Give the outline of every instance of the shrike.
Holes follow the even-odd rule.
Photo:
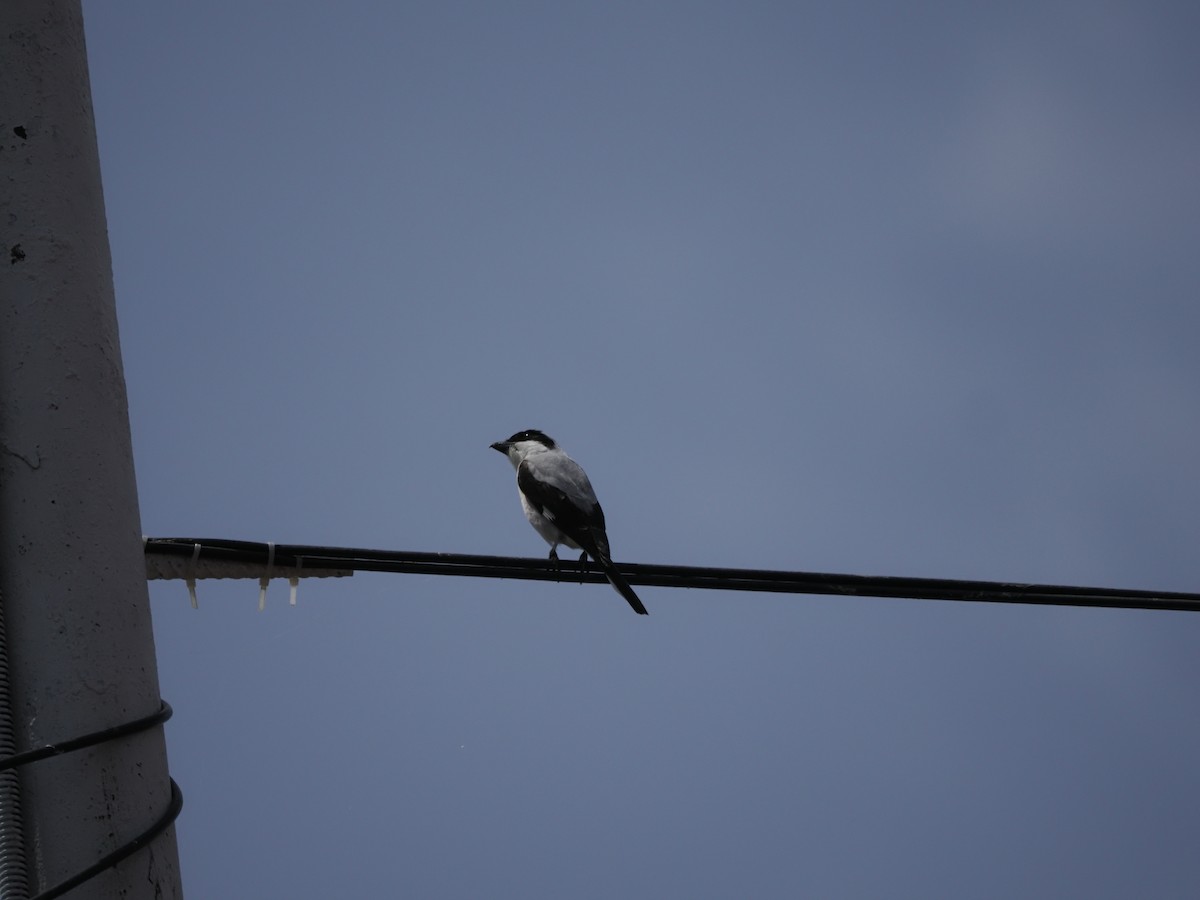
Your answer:
[[[613,565],[605,525],[604,513],[586,474],[548,435],[538,430],[526,430],[489,446],[506,455],[516,470],[519,495],[524,512],[531,525],[551,546],[549,558],[558,560],[556,549],[559,544],[584,551],[580,562],[588,556],[596,561],[612,585],[638,614],[647,615],[647,610],[631,587]]]

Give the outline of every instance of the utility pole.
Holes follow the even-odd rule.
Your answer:
[[[8,665],[5,685],[16,752],[65,741],[152,714],[160,705],[125,389],[80,0],[3,0],[0,4],[0,593],[7,646],[0,649]],[[146,831],[173,802],[163,731],[157,727],[18,768],[19,800],[0,812],[0,830],[23,825],[24,862],[31,894],[54,887]],[[70,891],[71,900],[181,898],[175,830],[170,827],[131,856]]]

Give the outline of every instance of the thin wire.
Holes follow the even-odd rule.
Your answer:
[[[1139,590],[968,580],[660,565],[616,564],[629,583],[646,586],[867,597],[925,599],[1200,612],[1200,593]],[[475,555],[273,544],[274,568],[330,569],[534,580],[603,583],[607,580],[601,572],[539,559]],[[203,545],[202,558],[266,565],[269,554],[268,543],[222,539],[152,538],[146,541],[146,553],[190,557],[196,543]]]
[[[0,758],[0,772],[51,757],[64,754],[146,730],[169,720],[173,714],[173,708],[163,699],[158,710],[146,716],[108,728],[52,744],[48,744],[23,752]]]
[[[89,866],[63,881],[33,896],[28,900],[53,900],[72,890],[109,868],[114,866],[135,853],[166,831],[179,815],[183,806],[183,799],[181,791],[174,779],[170,779],[170,799],[167,807],[161,816],[147,829],[127,842]]]
[[[163,814],[148,828],[103,857],[61,882],[33,896],[28,900],[54,900],[129,857],[167,830],[182,810],[183,801],[181,790],[174,780],[170,778],[170,800]],[[160,707],[156,712],[118,725],[20,753],[0,758],[0,772],[137,733],[164,723],[172,716],[173,710],[167,702],[160,700]]]

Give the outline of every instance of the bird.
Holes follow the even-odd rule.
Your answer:
[[[558,561],[557,548],[559,544],[582,551],[581,564],[590,556],[598,564],[613,587],[639,615],[647,615],[648,611],[630,585],[613,565],[603,511],[585,471],[545,433],[534,428],[515,433],[506,440],[493,443],[489,447],[507,456],[517,473],[517,485],[522,507],[529,522],[550,546],[549,559]]]

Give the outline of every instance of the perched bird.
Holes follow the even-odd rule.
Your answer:
[[[526,430],[489,446],[506,455],[516,470],[518,490],[525,515],[532,526],[551,546],[549,558],[558,560],[556,547],[560,544],[583,551],[581,562],[589,556],[596,561],[612,585],[638,614],[647,615],[647,610],[629,584],[613,565],[605,525],[604,514],[585,471],[541,430]]]

